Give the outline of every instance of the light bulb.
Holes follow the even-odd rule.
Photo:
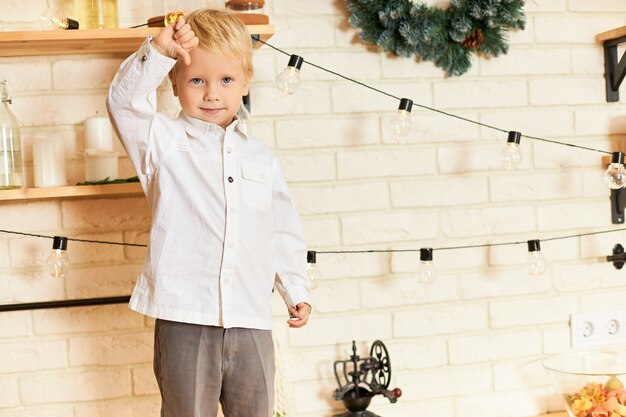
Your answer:
[[[316,251],[307,251],[307,276],[311,285],[311,289],[316,289],[319,285],[320,277],[320,273],[316,261]]]
[[[522,161],[522,155],[520,149],[521,132],[510,131],[508,134],[507,142],[504,148],[500,154],[500,162],[504,168],[509,169],[516,168]]]
[[[79,23],[75,20],[64,17],[58,10],[53,8],[50,8],[40,15],[40,20],[41,26],[43,30],[56,30],[75,29],[79,29]]]
[[[250,113],[246,104],[249,103],[249,96],[244,96],[241,104],[239,109],[237,113],[238,119],[238,127],[245,135],[250,136],[251,134],[251,117]]]
[[[286,94],[292,94],[296,91],[299,86],[300,82],[300,69],[304,61],[302,57],[295,55],[291,55],[287,66],[278,76],[276,81],[276,85],[280,91]]]
[[[436,271],[432,259],[432,248],[420,248],[420,261],[418,265],[416,273],[418,282],[422,284],[428,285],[433,284],[436,280]]]
[[[412,127],[411,115],[411,111],[413,103],[412,100],[405,98],[401,98],[397,113],[391,121],[391,126],[394,137],[405,136],[409,135],[411,131]]]
[[[620,152],[613,152],[611,162],[605,172],[604,176],[606,184],[612,189],[618,189],[626,187],[626,168],[624,165],[624,153]]]
[[[46,267],[54,278],[64,278],[69,269],[69,265],[70,265],[66,250],[68,238],[64,237],[55,236],[53,240],[53,247],[51,252],[46,261]]]
[[[528,271],[529,275],[533,277],[537,277],[541,275],[546,271],[547,267],[546,261],[541,252],[540,244],[540,240],[530,240],[527,242],[528,246],[528,259],[527,263]]]

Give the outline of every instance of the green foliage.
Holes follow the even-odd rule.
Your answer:
[[[109,177],[99,181],[88,181],[76,183],[77,186],[86,185],[98,185],[113,184],[128,183],[139,182],[139,180],[137,176],[133,176],[135,177],[131,177],[123,179],[109,180]]]
[[[471,53],[478,53],[491,58],[508,52],[506,32],[512,29],[523,30],[525,26],[524,0],[452,0],[446,10],[409,0],[347,0],[347,6],[351,15],[348,21],[354,26],[361,29],[360,39],[379,46],[384,50],[403,57],[418,56],[423,60],[430,61],[445,71],[448,76],[461,75],[471,67]]]

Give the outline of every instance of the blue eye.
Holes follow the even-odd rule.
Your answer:
[[[193,78],[189,81],[193,84],[201,84],[202,82],[203,81],[199,78]]]
[[[233,78],[229,77],[224,77],[222,80],[223,83],[226,84],[227,84],[233,81]]]

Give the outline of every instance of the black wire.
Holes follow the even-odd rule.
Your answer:
[[[438,247],[432,248],[433,251],[454,250],[462,249],[481,248],[504,246],[509,246],[522,244],[526,244],[529,240],[525,240],[521,241],[517,241],[494,243],[467,245],[444,247]],[[316,251],[317,254],[333,254],[356,253],[382,253],[405,252],[418,252],[422,249],[410,249],[382,249],[378,250],[374,249],[370,250],[322,251]],[[541,242],[555,241],[558,240],[595,235],[626,231],[626,227],[623,228],[607,230],[560,236],[550,238],[540,239]]]
[[[527,138],[545,142],[568,146],[581,149],[593,151],[606,154],[612,154],[612,152],[597,149],[568,143],[560,142],[543,138],[523,134],[522,136],[526,137]]]
[[[72,241],[86,243],[90,243],[105,244],[125,246],[144,247],[148,246],[145,244],[138,244],[128,243],[109,241],[91,240],[87,239],[71,238],[67,238],[68,241]],[[54,239],[54,236],[42,235],[15,231],[0,229],[0,232],[3,233],[19,235],[35,237]]]
[[[342,250],[316,251],[317,254],[346,254],[369,253],[391,253],[414,252],[418,252],[422,249],[407,248],[409,249],[377,249],[355,250]],[[452,250],[478,248],[482,248],[502,246],[509,246],[522,244],[526,244],[529,240],[515,241],[495,243],[478,244],[430,248],[434,251]],[[613,229],[560,236],[542,239],[538,239],[542,242],[552,241],[603,234],[626,231],[626,227],[623,228]],[[70,241],[86,243],[106,244],[138,247],[146,247],[149,245],[143,244],[139,244],[119,242],[94,240],[71,238],[66,238]],[[55,236],[50,236],[0,229],[0,233],[13,234],[27,236],[53,239]]]
[[[431,107],[417,103],[414,100],[413,105],[418,107],[458,119],[463,121],[504,133],[508,133],[510,131],[491,125],[470,119]],[[303,62],[307,63],[312,66],[321,70],[362,86],[392,98],[399,100],[401,100],[401,98],[371,86],[359,81],[323,67],[303,59]],[[554,144],[562,145],[607,154],[612,154],[612,152],[602,150],[568,143],[561,142],[530,135],[522,135],[527,138],[542,141]],[[262,40],[256,35],[254,39],[275,50],[288,56],[292,56],[289,53],[267,42]]]

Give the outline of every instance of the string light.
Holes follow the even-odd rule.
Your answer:
[[[512,169],[518,167],[522,161],[522,154],[520,149],[521,133],[516,131],[510,131],[508,134],[507,141],[505,145],[500,154],[500,161],[503,167],[507,169]]]
[[[319,286],[320,276],[319,269],[316,262],[316,251],[307,251],[307,277],[311,285],[311,289],[315,289]]]
[[[605,172],[604,176],[606,184],[612,189],[618,189],[626,187],[626,168],[624,165],[624,153],[620,152],[613,152],[611,162]]]
[[[300,84],[300,69],[305,59],[297,55],[291,55],[287,67],[277,76],[276,85],[279,90],[286,94],[293,94],[298,88]]]
[[[56,9],[52,8],[48,8],[45,12],[40,15],[40,20],[41,26],[43,30],[68,30],[79,29],[79,23],[75,20],[65,17]]]
[[[54,236],[52,250],[46,261],[46,267],[54,278],[64,278],[69,269],[70,263],[66,252],[68,240],[68,237]]]
[[[304,62],[312,66],[364,87],[400,101],[399,111],[410,112],[413,105],[476,125],[506,133],[506,130],[427,106],[414,103],[411,99],[401,98],[308,61],[297,55],[292,55],[260,39],[259,35],[252,35],[253,40],[260,42],[277,51],[291,57],[287,67],[277,78],[277,87],[286,93],[293,93],[300,84],[299,71]],[[612,161],[605,174],[611,188],[622,188],[626,183],[626,171],[623,164],[624,160],[624,154],[620,152],[611,152],[583,146],[551,140],[535,136],[523,135],[527,138],[554,144],[612,155]],[[432,261],[432,250],[446,250],[511,245],[516,245],[523,242],[504,242],[504,243],[435,248],[420,248],[420,272],[417,279],[421,282],[432,283],[437,278]],[[521,153],[517,156],[515,150],[519,151],[521,132],[508,131],[507,146],[503,152],[503,163],[511,167],[521,162]],[[314,260],[317,253],[327,254],[338,253],[367,253],[416,252],[416,249],[367,249],[369,250],[315,251],[307,251],[307,261],[309,257],[309,253],[313,253]],[[148,247],[144,244],[136,244],[90,240],[64,238],[55,236],[54,239],[65,239],[65,247],[68,240],[83,242],[143,247]],[[563,239],[622,231],[626,230],[626,228],[622,228],[546,239],[544,241]],[[539,240],[528,241],[530,255],[536,256],[541,255],[539,248]],[[50,238],[45,236],[14,231],[0,230],[0,232],[39,237]],[[539,265],[536,261],[532,270],[539,270]],[[316,263],[306,263],[317,269]],[[181,16],[172,16],[174,21]],[[531,250],[531,241],[533,246],[537,250]],[[57,255],[53,246],[53,255]]]
[[[434,284],[436,280],[436,271],[434,267],[433,260],[433,248],[420,248],[420,261],[417,268],[416,273],[418,282],[422,284],[429,285]]]
[[[510,131],[498,127],[464,117],[418,103],[412,104],[423,109],[431,111],[472,124],[505,133]],[[321,66],[309,61],[303,60],[307,64],[323,71],[364,87],[381,94],[401,101],[401,98],[362,82]],[[526,138],[564,146],[606,154],[611,154],[611,152],[603,150],[578,145],[569,143],[560,142],[536,136],[524,135]],[[287,52],[263,40],[257,35],[252,35],[253,41],[261,43],[276,51],[288,56],[294,56]]]
[[[530,240],[527,242],[529,255],[528,256],[528,271],[529,275],[533,277],[537,277],[543,274],[547,270],[547,265],[546,261],[541,252],[540,244],[540,240]]]
[[[317,254],[352,254],[375,253],[395,253],[420,252],[420,264],[430,262],[430,266],[435,274],[433,278],[436,278],[436,272],[434,268],[432,252],[436,251],[468,249],[518,245],[524,243],[528,244],[529,252],[540,252],[534,255],[541,255],[540,250],[540,240],[531,240],[529,241],[516,241],[469,245],[414,249],[410,248],[404,249],[374,249],[352,250],[307,251],[307,264],[313,266],[317,270],[316,258]],[[53,254],[56,255],[56,245],[60,250],[62,246],[67,248],[67,241],[72,241],[88,243],[105,244],[138,247],[147,247],[147,244],[126,243],[122,242],[92,240],[51,236],[8,230],[0,229],[0,233],[4,233],[43,238],[50,238],[59,243],[53,243]],[[541,239],[545,242],[612,233],[622,232],[626,231],[626,227],[622,228],[597,231]],[[317,277],[319,281],[319,273]],[[308,262],[312,260],[315,262]]]
[[[411,117],[411,112],[413,101],[407,98],[402,98],[400,102],[396,116],[391,120],[391,124],[392,130],[394,137],[407,136],[411,131],[412,126]]]

